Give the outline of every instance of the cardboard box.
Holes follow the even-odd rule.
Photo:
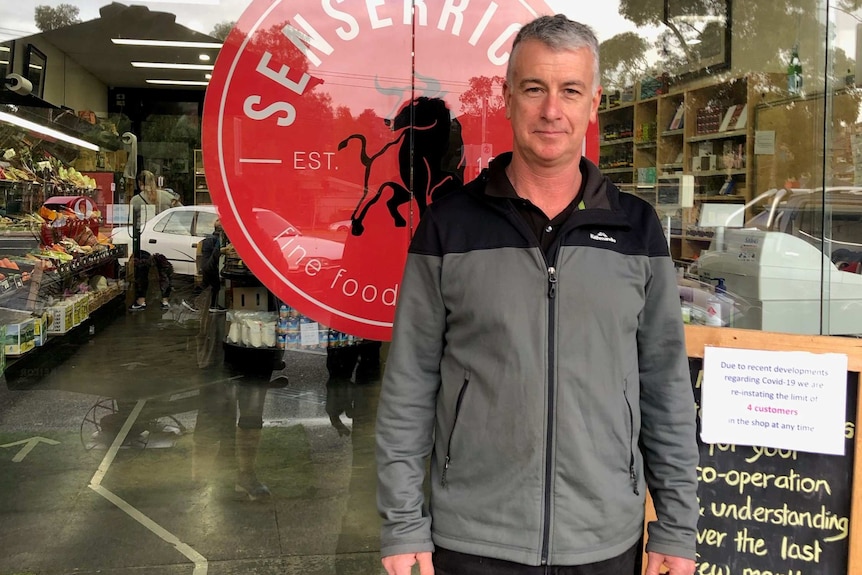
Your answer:
[[[35,347],[35,341],[34,326],[35,322],[33,318],[29,318],[18,322],[6,324],[5,347],[5,355],[21,355],[31,350]]]
[[[268,311],[268,290],[264,287],[254,287],[250,288],[232,288],[232,298],[231,309],[243,311]]]
[[[56,305],[51,307],[46,310],[49,315],[48,334],[62,334],[66,333],[74,327],[74,303],[69,300],[66,300]]]
[[[89,308],[90,296],[89,292],[84,294],[80,294],[73,296],[74,306],[73,316],[74,326],[79,325],[89,317]]]
[[[34,339],[35,345],[37,348],[46,344],[48,337],[48,330],[50,314],[47,312],[43,312],[43,313],[34,317]]]

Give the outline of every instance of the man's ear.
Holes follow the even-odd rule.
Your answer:
[[[507,81],[504,81],[502,88],[502,92],[504,100],[505,114],[506,119],[510,119],[511,115],[510,111],[511,105],[510,101],[512,96],[510,87]]]

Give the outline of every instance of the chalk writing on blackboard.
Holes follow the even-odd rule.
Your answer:
[[[848,376],[845,424],[845,456],[828,455],[768,447],[699,443],[700,461],[698,468],[700,516],[698,536],[698,575],[829,575],[846,573],[849,548],[849,520],[855,435],[855,415],[858,375],[851,372]],[[702,376],[702,360],[691,357],[690,366],[700,426],[700,384]]]

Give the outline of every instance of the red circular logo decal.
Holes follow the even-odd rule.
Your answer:
[[[504,111],[501,90],[511,43],[521,24],[550,11],[541,0],[424,1],[256,0],[249,6],[226,41],[217,60],[204,105],[203,138],[207,182],[228,236],[251,271],[278,297],[311,318],[340,331],[375,340],[389,340],[410,235],[429,204],[477,176],[495,154],[511,148],[511,135]]]

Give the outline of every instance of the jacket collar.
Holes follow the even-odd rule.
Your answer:
[[[620,205],[619,197],[620,191],[589,159],[582,157],[579,166],[582,174],[581,195],[585,209],[574,211],[570,219],[575,226],[586,225],[601,225],[619,227],[630,227],[626,214]],[[515,199],[519,197],[505,173],[505,169],[512,160],[512,152],[506,152],[494,158],[480,177],[485,180],[484,195],[493,198],[504,198]]]

